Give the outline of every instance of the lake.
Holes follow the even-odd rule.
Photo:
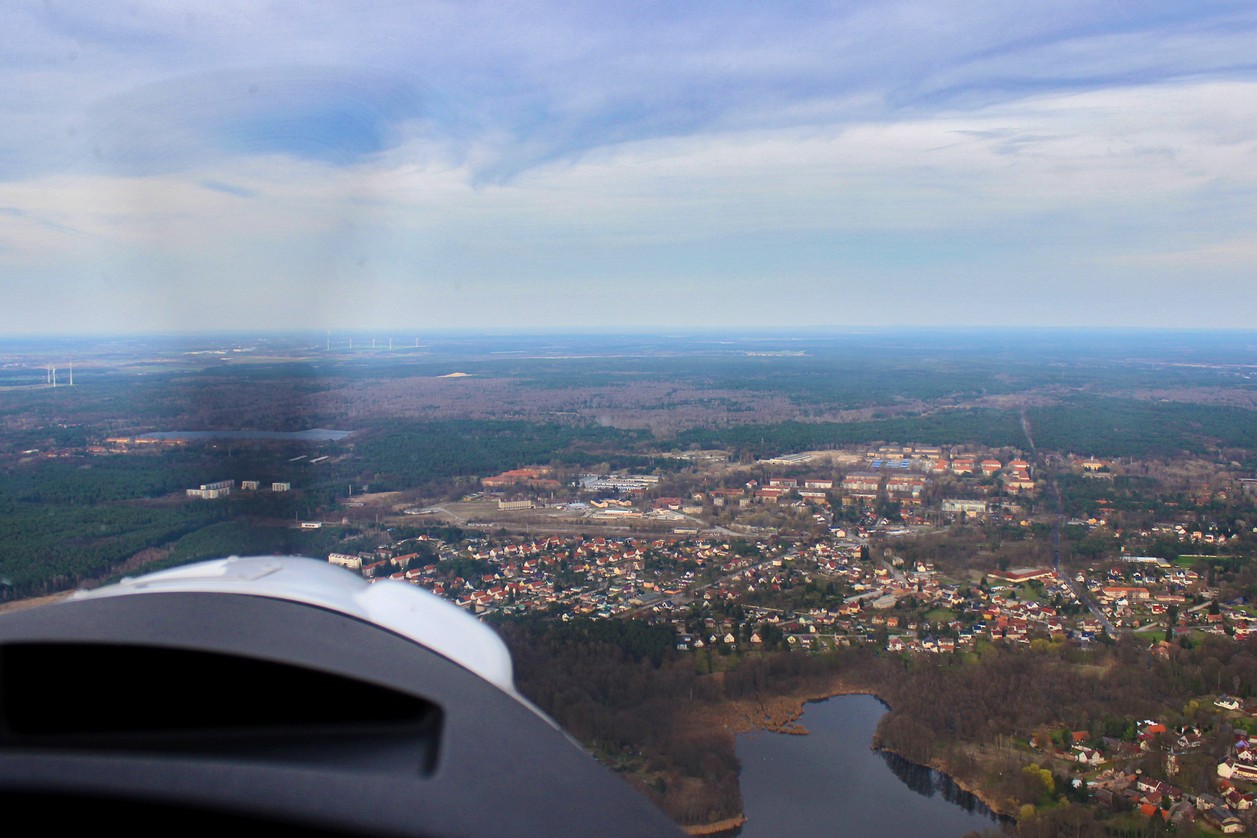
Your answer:
[[[218,439],[231,440],[255,440],[315,442],[337,441],[350,435],[352,431],[334,430],[318,428],[295,432],[263,431],[174,431],[143,434],[146,438],[193,441]]]
[[[807,836],[927,836],[931,838],[958,838],[968,832],[998,828],[998,821],[981,802],[935,771],[869,748],[877,725],[887,708],[873,696],[850,694],[807,705],[800,722],[811,734],[803,736],[756,731],[737,736],[736,748],[741,764],[740,784],[747,821],[738,834],[743,838],[803,838]]]

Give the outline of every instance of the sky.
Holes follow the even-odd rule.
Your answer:
[[[940,0],[855,2],[460,2],[328,0],[136,2],[9,2],[0,36],[0,327],[7,334],[326,329],[411,334],[427,329],[547,329],[604,332],[626,329],[969,326],[1253,328],[1257,309],[1257,4],[1242,2]]]

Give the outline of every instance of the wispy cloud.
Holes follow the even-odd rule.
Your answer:
[[[205,188],[242,198],[250,198],[254,197],[258,194],[255,190],[214,180],[203,180],[198,183]]]
[[[1232,279],[1255,258],[1241,243],[1257,239],[1257,69],[1252,55],[1257,9],[1244,2],[1069,2],[1046,5],[923,0],[822,6],[497,3],[55,4],[16,10],[0,40],[0,206],[0,264],[12,283],[65,289],[84,321],[108,315],[95,288],[106,274],[121,299],[167,325],[189,315],[218,325],[281,312],[285,325],[316,325],[330,317],[500,325],[514,318],[571,323],[621,316],[662,323],[688,317],[711,323],[795,318],[773,302],[832,313],[833,323],[888,316],[871,294],[894,290],[904,318],[1000,322],[1051,283],[1034,316],[1047,323],[1070,320],[1069,290],[1118,301],[1142,280],[1170,300],[1176,278],[1214,270],[1241,303],[1257,305],[1257,293]],[[38,324],[18,301],[7,324]],[[354,302],[322,306],[351,287]],[[659,306],[661,298],[686,302],[681,311]]]

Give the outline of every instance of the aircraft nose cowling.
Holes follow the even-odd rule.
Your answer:
[[[11,812],[56,813],[60,823],[87,828],[116,816],[132,829],[169,831],[194,822],[221,829],[263,826],[282,832],[384,835],[680,835],[664,815],[581,750],[513,688],[509,651],[491,629],[444,600],[399,582],[368,583],[353,574],[312,559],[265,556],[220,559],[131,579],[51,605],[0,615],[0,798]]]

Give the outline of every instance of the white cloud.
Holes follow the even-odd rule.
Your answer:
[[[1154,293],[1172,296],[1175,277],[1257,267],[1257,85],[1243,69],[1252,16],[1204,9],[1195,20],[1165,3],[1146,11],[1083,3],[1021,9],[1000,3],[931,3],[854,4],[848,12],[722,14],[681,8],[669,19],[603,3],[572,9],[526,4],[155,3],[54,7],[49,15],[16,14],[0,48],[19,47],[21,67],[0,69],[0,266],[21,294],[0,323],[33,323],[21,296],[52,287],[80,300],[79,319],[141,311],[156,324],[201,319],[207,326],[277,317],[286,326],[351,315],[367,320],[481,311],[488,322],[524,315],[539,323],[623,317],[754,321],[777,300],[815,311],[878,312],[877,294],[909,299],[921,318],[971,316],[941,285],[962,283],[996,321],[1026,302],[1030,283],[1121,299],[1147,270],[1163,280]],[[359,135],[328,133],[326,154],[302,153],[305,126],[325,123]],[[337,118],[283,121],[288,114],[330,108]],[[1058,292],[1038,299],[1044,312],[1066,311]],[[1235,309],[1257,299],[1240,287]],[[660,307],[664,298],[684,302],[684,311]],[[562,290],[561,307],[539,291]],[[278,125],[255,128],[272,112]]]
[[[225,240],[263,245],[332,235],[349,224],[383,237],[432,235],[475,241],[489,235],[583,243],[585,247],[636,241],[684,241],[765,232],[822,231],[849,233],[981,229],[1050,213],[1129,215],[1156,227],[1169,222],[1191,196],[1222,181],[1245,201],[1257,187],[1257,142],[1243,127],[1257,123],[1257,84],[1212,83],[1047,97],[1011,105],[906,122],[721,134],[635,142],[532,169],[507,184],[475,185],[475,152],[463,160],[421,138],[351,168],[275,156],[227,161],[218,167],[144,178],[60,176],[0,185],[0,206],[18,207],[25,216],[5,221],[5,243],[12,254],[81,247],[85,241],[195,253]],[[204,186],[205,182],[232,184],[251,198]]]

